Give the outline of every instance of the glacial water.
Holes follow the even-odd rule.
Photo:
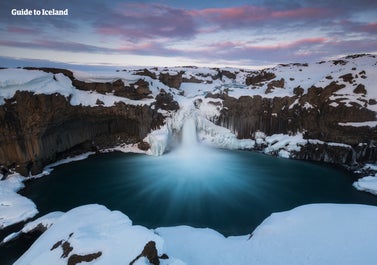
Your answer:
[[[363,192],[356,191],[351,185],[355,178],[345,170],[322,164],[284,159],[247,151],[233,151],[207,148],[197,143],[194,120],[188,120],[183,129],[181,146],[169,153],[159,157],[117,152],[92,156],[85,160],[57,166],[50,175],[29,182],[21,193],[35,202],[40,212],[39,216],[52,211],[66,211],[81,205],[93,203],[103,204],[112,210],[119,210],[129,216],[134,223],[151,228],[165,226],[188,225],[196,227],[208,227],[216,230],[225,235],[234,235],[249,234],[267,217],[274,212],[285,211],[304,204],[317,203],[359,203],[377,205],[377,197]],[[6,250],[9,259],[17,257],[17,242]]]

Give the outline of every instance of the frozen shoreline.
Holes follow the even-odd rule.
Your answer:
[[[24,221],[33,217],[38,213],[36,205],[29,199],[16,193],[24,187],[23,181],[30,179],[42,177],[51,173],[54,167],[71,162],[87,159],[90,155],[94,155],[96,152],[88,152],[77,156],[69,157],[48,165],[44,168],[43,172],[37,175],[28,177],[24,177],[16,173],[10,175],[4,180],[0,181],[0,229]],[[291,152],[299,150],[307,141],[302,138],[302,134],[291,136],[281,134],[267,137],[263,134],[259,134],[254,141],[258,144],[264,143],[268,146],[262,152],[269,155],[276,155],[280,157],[289,159],[292,158]],[[358,180],[352,185],[358,190],[372,193],[377,196],[377,176],[372,176],[366,175],[365,177]],[[98,152],[100,153],[105,153],[117,151],[125,153],[138,153],[150,155],[153,154],[149,151],[143,151],[137,148],[137,145],[122,145],[112,148],[105,149]],[[367,164],[364,168],[369,166]]]
[[[30,264],[65,264],[71,255],[85,255],[95,257],[95,264],[127,264],[139,256],[150,242],[154,242],[156,255],[161,256],[165,253],[168,258],[159,260],[162,265],[178,265],[189,264],[202,265],[215,264],[262,265],[267,264],[316,265],[335,264],[352,265],[356,264],[373,265],[377,257],[374,247],[377,242],[377,228],[373,223],[377,216],[377,207],[373,206],[350,204],[308,204],[288,211],[276,213],[265,219],[254,231],[251,235],[225,237],[212,229],[195,228],[187,226],[165,227],[154,229],[148,229],[142,226],[134,225],[128,217],[119,211],[111,211],[103,206],[97,205],[87,205],[75,208],[65,213],[51,213],[26,226],[25,231],[31,230],[40,223],[46,226],[47,231],[39,237],[27,252],[16,261],[15,265]],[[66,256],[62,255],[63,247],[59,247],[64,243],[72,248]],[[141,255],[136,264],[149,264],[147,257]]]

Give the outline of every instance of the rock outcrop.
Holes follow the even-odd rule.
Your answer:
[[[30,70],[40,70],[50,74],[46,77],[36,73],[36,80],[28,80],[20,85],[18,79],[4,80],[0,85],[15,92],[11,96],[7,91],[3,97],[0,92],[0,169],[5,172],[11,167],[25,175],[38,173],[44,165],[70,154],[111,147],[120,143],[138,143],[140,150],[148,150],[152,146],[143,140],[151,131],[160,127],[170,117],[182,107],[179,103],[185,96],[184,105],[191,99],[193,105],[203,118],[229,129],[240,139],[256,139],[256,134],[261,133],[270,136],[277,134],[291,135],[300,134],[308,143],[289,155],[294,158],[352,165],[358,163],[377,160],[377,97],[375,91],[377,58],[373,55],[354,55],[337,60],[312,64],[286,64],[258,71],[194,67],[127,69],[102,76],[77,77],[71,70],[48,68],[24,68]],[[82,97],[95,98],[90,104],[81,104]],[[51,84],[56,90],[55,95],[44,88]],[[266,146],[256,144],[254,149],[261,150]],[[78,99],[71,101],[77,94],[82,96]],[[39,85],[44,92],[39,93]],[[59,91],[61,85],[65,91]],[[20,90],[13,89],[19,85]]]
[[[151,130],[156,128],[163,123],[163,116],[148,106],[136,106],[117,103],[111,107],[94,107],[72,106],[67,98],[58,94],[49,95],[41,94],[37,95],[30,92],[16,92],[16,94],[4,104],[0,106],[0,163],[10,168],[17,166],[16,170],[25,175],[39,173],[43,166],[69,154],[78,153],[109,147],[122,143],[136,143],[141,141]]]

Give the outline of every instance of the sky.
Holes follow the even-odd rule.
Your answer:
[[[248,0],[193,0],[189,1],[169,0],[142,1],[96,0],[59,0],[1,0],[0,5],[0,66],[11,66],[15,63],[62,64],[113,66],[183,66],[190,65],[216,67],[262,68],[280,63],[301,62],[314,62],[356,53],[377,53],[377,0]],[[59,9],[68,9],[68,16],[12,16],[12,9]]]

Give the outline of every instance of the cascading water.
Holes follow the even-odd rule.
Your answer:
[[[196,148],[198,144],[197,141],[196,124],[194,119],[193,118],[189,118],[184,122],[182,130],[182,137],[181,148],[188,149]]]

